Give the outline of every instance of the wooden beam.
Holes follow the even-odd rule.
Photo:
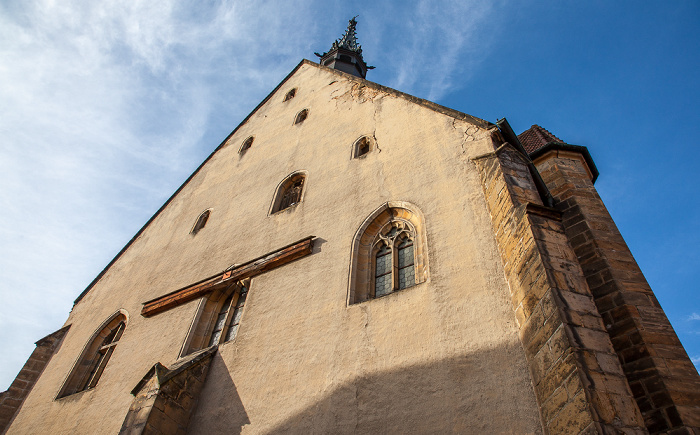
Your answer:
[[[216,286],[231,280],[238,281],[256,276],[311,254],[313,247],[313,235],[303,239],[272,252],[193,284],[144,303],[141,314],[145,318],[168,310],[203,296],[214,290]]]

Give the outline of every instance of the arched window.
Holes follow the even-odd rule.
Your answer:
[[[361,157],[367,154],[372,150],[373,146],[373,142],[368,136],[363,136],[356,141],[353,145],[353,157],[356,158]]]
[[[103,373],[123,333],[126,326],[127,318],[124,311],[120,311],[102,325],[100,329],[95,333],[78,360],[67,379],[58,397],[63,397],[95,387]]]
[[[201,213],[197,219],[193,227],[192,228],[190,233],[194,235],[198,233],[200,230],[204,228],[209,218],[211,210],[209,209]]]
[[[239,151],[239,154],[244,155],[247,150],[251,148],[254,140],[254,136],[251,136],[246,139],[243,143]]]
[[[303,172],[298,172],[292,174],[285,179],[278,187],[271,210],[271,213],[275,213],[289,208],[302,202],[305,184],[306,176]]]
[[[353,246],[349,288],[348,303],[352,304],[387,295],[400,290],[408,288],[426,281],[428,277],[427,253],[424,221],[421,213],[416,207],[406,202],[392,201],[383,205],[376,210],[365,220],[356,233]]]
[[[295,97],[296,91],[298,89],[294,88],[293,88],[286,94],[283,101],[285,102]]]
[[[181,357],[209,346],[218,345],[232,340],[236,337],[240,324],[248,293],[250,280],[225,285],[214,291],[203,299],[183,349]]]
[[[304,109],[298,113],[295,119],[295,124],[299,124],[303,122],[308,116],[308,109]]]

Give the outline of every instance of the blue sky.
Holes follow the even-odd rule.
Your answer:
[[[696,1],[647,2],[643,1],[404,1],[400,2],[296,1],[99,1],[4,0],[0,5],[0,347],[0,391],[9,385],[40,338],[62,327],[73,301],[182,182],[303,57],[314,60],[313,51],[323,52],[342,34],[350,17],[359,14],[358,34],[367,63],[378,67],[367,76],[371,80],[493,122],[505,115],[518,134],[537,122],[568,143],[588,146],[601,174],[596,186],[696,366],[700,364],[700,257],[700,212],[697,189],[700,87],[697,77],[700,66],[700,4]]]

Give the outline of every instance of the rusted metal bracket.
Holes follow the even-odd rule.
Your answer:
[[[227,281],[233,280],[237,281],[258,275],[308,255],[312,253],[314,236],[309,236],[294,243],[240,265],[236,266],[218,274],[203,280],[144,303],[141,313],[143,317],[149,317],[168,310],[203,296],[212,291],[217,286]]]

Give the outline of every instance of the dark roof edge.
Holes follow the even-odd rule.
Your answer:
[[[581,154],[589,168],[593,177],[592,181],[594,184],[600,174],[586,146],[574,145],[558,142],[547,142],[549,143],[528,154],[533,161],[539,157],[550,151],[555,151],[557,150],[575,152]]]
[[[312,65],[321,69],[337,74],[354,81],[360,82],[369,87],[400,97],[448,116],[469,122],[483,128],[490,128],[496,125],[489,122],[417,97],[378,84],[319,64],[303,58],[296,66],[243,120],[197,168],[177,189],[155,213],[127,243],[74,301],[74,306],[83,299],[90,290],[104,275],[109,269],[144,231],[150,224],[170,203],[192,179],[239,129],[275,94],[302,65]]]
[[[311,62],[304,59],[264,98],[244,119],[196,169],[178,188],[155,213],[127,243],[74,301],[74,306],[79,302],[102,277],[107,271],[121,256],[143,232],[150,224],[170,203],[192,179],[208,162],[214,155],[229,139],[232,136],[268,101],[305,62]]]
[[[399,97],[403,98],[414,103],[459,120],[464,120],[482,128],[491,128],[496,126],[495,124],[473,116],[438,104],[379,84],[341,71],[330,68],[305,59],[301,63],[307,63],[314,66],[332,73],[340,75],[351,80],[359,82],[368,87]]]

